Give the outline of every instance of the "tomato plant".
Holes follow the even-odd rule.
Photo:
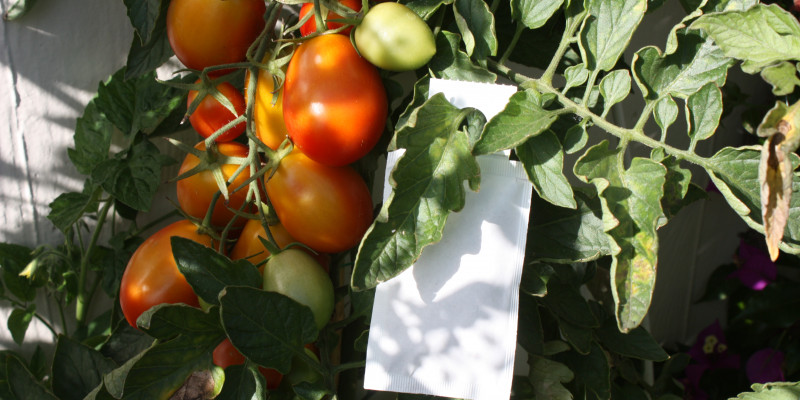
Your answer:
[[[404,71],[417,69],[427,64],[436,52],[436,44],[434,36],[428,25],[415,13],[403,4],[390,2],[378,4],[372,7],[355,30],[354,38],[356,46],[360,54],[370,62],[380,68],[392,71]]]
[[[206,216],[208,209],[216,197],[210,221],[212,225],[219,228],[227,225],[233,218],[235,214],[234,210],[240,210],[244,212],[252,211],[252,204],[247,204],[248,186],[241,187],[248,179],[250,175],[249,169],[245,169],[234,178],[232,182],[227,184],[228,196],[227,201],[220,193],[219,187],[215,179],[213,169],[219,169],[223,178],[227,183],[241,165],[224,161],[224,159],[214,159],[222,157],[236,157],[243,158],[248,155],[248,147],[238,142],[225,142],[217,144],[214,155],[206,151],[205,142],[200,142],[193,147],[200,152],[202,159],[191,153],[186,155],[178,173],[179,177],[191,171],[199,166],[200,170],[177,181],[176,186],[178,203],[182,211],[193,218],[202,219]],[[240,227],[246,223],[246,218],[237,218],[234,222],[234,226]]]
[[[314,13],[313,3],[304,3],[301,8],[299,14],[299,19],[303,19],[305,15],[311,14],[310,18],[300,27],[301,36],[307,36],[317,31],[316,20]],[[335,20],[344,18],[342,16],[334,12],[324,9],[323,17],[326,21],[326,27],[330,30],[339,28],[347,24],[343,22],[337,22]],[[361,11],[362,6],[362,0],[339,0],[339,3],[355,12]],[[345,35],[349,35],[352,29],[352,25],[338,33]]]
[[[279,220],[293,238],[317,251],[328,253],[335,253],[350,249],[357,244],[372,221],[373,213],[370,191],[361,176],[350,166],[333,167],[316,162],[297,150],[282,159],[275,173],[267,181],[265,187]]]
[[[255,92],[255,102],[253,108],[253,121],[255,125],[256,137],[273,150],[278,148],[288,136],[288,132],[284,121],[283,112],[283,88],[282,86],[275,90],[275,85],[272,76],[268,70],[260,68],[257,79],[257,86]],[[246,87],[249,80],[249,70],[245,79]],[[264,61],[268,60],[267,56]]]
[[[213,66],[244,61],[248,48],[265,27],[264,15],[266,8],[263,0],[173,0],[169,3],[166,22],[166,30],[169,43],[178,59],[188,68],[199,70]]]
[[[214,364],[222,368],[226,368],[232,365],[240,365],[245,363],[246,359],[233,345],[230,340],[231,339],[226,338],[215,348],[212,354]],[[284,376],[281,373],[271,368],[259,367],[258,369],[264,377],[267,383],[267,388],[271,390],[278,388]]]
[[[311,309],[317,328],[321,329],[328,323],[333,313],[335,303],[334,290],[331,279],[321,266],[307,253],[296,248],[289,248],[271,256],[268,260],[263,273],[263,289],[269,291],[280,293]]]
[[[198,298],[184,277],[180,272],[172,255],[170,237],[177,236],[186,238],[210,247],[213,243],[211,237],[198,231],[198,227],[189,220],[180,220],[164,227],[147,238],[132,255],[125,269],[120,284],[120,304],[123,315],[129,324],[135,327],[138,317],[153,306],[166,303],[182,303],[192,306],[199,307]]]
[[[284,88],[284,100],[283,104],[284,118],[289,134],[297,147],[313,160],[329,165],[346,165],[358,160],[373,148],[378,141],[386,125],[387,107],[387,96],[377,69],[358,55],[347,37],[340,35],[324,35],[307,40],[297,48],[288,66]]]
[[[206,95],[191,114],[189,118],[190,123],[197,133],[205,138],[209,137],[245,112],[245,101],[243,95],[230,82],[221,82],[216,86],[216,90],[230,102],[230,106],[234,108],[233,112],[211,95]],[[246,121],[242,120],[243,121],[231,127],[215,139],[218,142],[226,142],[231,141],[240,136],[246,130]],[[190,106],[195,100],[199,92],[190,89],[187,100],[187,105]]]
[[[265,230],[260,220],[256,219],[250,219],[244,226],[229,254],[231,259],[235,260],[240,259],[245,259],[256,265],[259,265],[263,273],[263,262],[269,257],[270,253],[264,246],[261,240],[269,240]],[[292,243],[297,242],[286,230],[281,224],[275,224],[269,226],[272,237],[278,247],[283,248]],[[326,253],[307,252],[327,271],[329,270],[330,258]],[[303,246],[300,249],[306,250]]]

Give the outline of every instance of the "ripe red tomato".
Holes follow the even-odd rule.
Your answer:
[[[264,247],[259,238],[267,239],[265,230],[260,220],[254,219],[250,219],[244,226],[235,244],[230,253],[231,260],[246,259],[254,264],[259,264],[266,260],[270,254],[268,250]],[[279,248],[283,249],[289,244],[297,241],[286,230],[281,224],[270,225],[270,230],[273,237]],[[307,251],[326,271],[329,271],[330,257],[324,253],[315,253]],[[259,268],[263,274],[263,263]],[[305,248],[299,247],[301,249],[305,250]]]
[[[186,238],[209,247],[212,247],[212,238],[207,235],[198,233],[197,228],[193,223],[187,220],[180,220],[165,227],[150,236],[139,246],[130,259],[121,279],[120,290],[120,303],[123,314],[130,325],[136,327],[136,321],[142,313],[154,306],[165,303],[182,303],[199,308],[198,298],[184,277],[179,271],[172,254],[170,238],[176,236]]]
[[[210,95],[204,97],[189,118],[191,125],[202,137],[207,138],[220,129],[241,115],[245,113],[246,105],[244,97],[233,85],[228,82],[222,82],[215,87],[231,103],[235,110],[236,114],[231,113],[231,111]],[[243,133],[246,128],[246,122],[242,121],[218,136],[215,141],[218,142],[225,142],[232,141]],[[187,107],[194,101],[199,92],[193,90],[188,93]]]
[[[239,365],[244,364],[246,358],[236,349],[228,338],[226,338],[216,347],[212,354],[212,359],[214,364],[224,369],[231,365]],[[283,376],[279,371],[269,368],[259,367],[259,370],[266,380],[268,389],[271,390],[277,389],[282,380]]]
[[[210,66],[239,62],[245,59],[246,51],[265,27],[264,15],[266,8],[264,0],[172,0],[168,6],[166,26],[169,42],[178,59],[188,68],[200,70]]]
[[[205,170],[179,180],[176,185],[178,202],[182,210],[188,215],[200,219],[204,218],[214,196],[219,190],[211,170]],[[224,227],[236,215],[228,207],[237,210],[241,209],[246,200],[248,190],[247,186],[235,191],[250,178],[249,169],[245,169],[227,186],[229,197],[228,202],[220,195],[215,205],[212,215],[211,224],[216,227]],[[225,142],[217,144],[217,150],[219,154],[232,157],[246,157],[248,153],[248,146],[237,142]],[[185,157],[179,171],[179,175],[192,169],[200,163],[200,159],[189,152]],[[240,165],[235,164],[222,164],[221,168],[224,178],[228,181]],[[246,223],[246,218],[237,218],[233,226],[240,227]],[[200,142],[194,147],[202,152],[206,150],[204,142]],[[243,208],[243,212],[252,212],[254,206],[251,204]]]
[[[313,9],[313,3],[304,3],[299,12],[299,19],[301,19],[307,14],[311,13],[309,20],[300,27],[301,36],[307,36],[315,32],[316,32],[316,21]],[[342,16],[328,10],[324,10],[327,11],[327,16],[323,13],[323,17],[327,22],[327,29],[335,29],[344,26],[344,23],[331,21],[331,20],[342,19]],[[339,0],[339,3],[347,7],[356,12],[360,11],[362,7],[362,0]],[[352,25],[339,32],[340,34],[348,35],[352,29]]]
[[[277,216],[290,235],[318,252],[335,253],[350,249],[359,243],[363,235],[372,222],[373,217],[371,196],[367,185],[358,173],[351,166],[329,166],[313,161],[304,154],[296,150],[281,160],[279,167],[266,184],[266,190]]]
[[[362,157],[373,148],[378,141],[386,124],[387,110],[387,97],[377,68],[358,55],[347,36],[339,35],[322,35],[308,40],[297,48],[288,66],[284,88],[283,115],[289,134],[297,147],[311,159],[324,164],[338,166],[350,164]]]

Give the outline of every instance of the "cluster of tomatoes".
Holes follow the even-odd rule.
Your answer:
[[[387,98],[378,68],[397,71],[416,69],[428,62],[435,51],[433,36],[425,22],[399,3],[383,3],[372,7],[354,31],[356,50],[348,35],[353,27],[335,12],[315,13],[313,3],[304,4],[300,11],[299,33],[304,38],[292,52],[283,80],[275,79],[266,67],[259,70],[253,101],[251,122],[245,117],[248,104],[242,91],[224,77],[249,65],[245,55],[265,30],[265,0],[171,0],[167,16],[167,36],[178,59],[190,70],[205,71],[189,93],[187,105],[190,124],[204,140],[189,149],[180,169],[177,184],[177,201],[186,219],[168,225],[145,240],[131,258],[121,281],[120,304],[127,321],[135,327],[137,318],[148,309],[161,303],[183,303],[199,307],[201,302],[178,269],[172,254],[170,238],[176,235],[221,250],[232,259],[246,259],[259,267],[263,277],[263,289],[281,293],[312,309],[318,329],[327,325],[333,313],[335,298],[326,255],[346,251],[357,245],[373,220],[373,205],[369,187],[351,164],[366,155],[377,144],[385,128],[388,109]],[[400,16],[416,18],[412,39],[381,44],[378,28],[386,30],[386,19],[396,20]],[[225,339],[213,354],[214,363],[222,367],[244,363],[244,357]],[[262,369],[269,387],[276,387],[282,376],[274,370]],[[359,16],[363,0],[340,0],[340,4]],[[266,226],[259,214],[266,208],[280,222]],[[409,34],[408,24],[398,27],[395,38]],[[326,25],[316,23],[315,16],[327,14]],[[306,247],[286,247],[295,241]],[[231,241],[230,245],[218,245],[221,239]],[[259,172],[264,165],[269,165],[267,173]],[[250,135],[243,135],[252,121]],[[256,164],[250,153],[257,150]],[[404,46],[412,46],[414,51],[404,50]],[[268,52],[262,62],[271,60]],[[275,246],[264,246],[265,239]]]

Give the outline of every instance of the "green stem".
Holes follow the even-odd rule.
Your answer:
[[[517,44],[525,28],[524,24],[518,23],[516,29],[515,33],[508,47],[498,62],[500,64],[505,65]]]
[[[110,208],[113,203],[109,198],[104,204],[98,216],[97,222],[88,246],[86,248],[86,252],[81,260],[80,267],[78,285],[78,291],[76,309],[76,321],[80,327],[85,324],[85,320],[89,304],[85,289],[89,266],[89,262],[101,232]]]
[[[57,338],[58,335],[54,327],[37,312],[34,312],[33,315],[36,319],[43,323],[50,331],[54,338]],[[25,304],[18,301],[12,298],[7,297],[3,296],[0,299],[6,300],[10,302],[13,306],[24,309],[26,308]],[[66,328],[64,331],[66,332]]]
[[[573,36],[587,13],[584,11],[567,20],[567,26],[564,31],[559,45],[548,66],[540,79],[544,83],[548,85],[552,85],[552,79],[559,64],[562,58],[571,45]]]
[[[348,370],[352,369],[361,368],[365,366],[365,360],[360,360],[352,362],[345,363],[335,366],[332,371],[333,375],[335,375]]]

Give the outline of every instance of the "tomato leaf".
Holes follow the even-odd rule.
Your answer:
[[[409,268],[420,255],[424,247],[439,241],[449,212],[461,210],[465,202],[465,190],[462,182],[467,181],[472,190],[477,190],[480,180],[480,168],[471,153],[469,137],[460,128],[470,114],[479,114],[477,110],[469,108],[460,110],[448,102],[442,93],[433,96],[409,116],[407,124],[396,132],[396,146],[406,149],[391,174],[390,181],[392,192],[372,226],[368,230],[358,250],[352,278],[352,286],[358,290],[369,289]]]
[[[474,65],[467,54],[460,50],[459,45],[461,40],[460,36],[454,33],[446,31],[441,31],[436,37],[436,44],[437,50],[435,54],[428,64],[429,68],[435,77],[443,79],[460,80],[476,82],[485,82],[492,83],[496,81],[497,75],[484,68]]]
[[[522,163],[529,180],[540,197],[557,206],[571,208],[577,208],[572,187],[563,172],[564,154],[560,141],[552,131],[546,131],[541,134],[531,138],[516,148],[515,153]]]
[[[559,207],[538,197],[534,197],[527,242],[527,249],[528,257],[533,260],[549,261],[561,263],[583,262],[593,260],[612,252],[608,237],[604,234],[601,206],[596,196],[591,196],[581,191],[575,191],[574,196],[576,203],[575,209]]]
[[[505,108],[485,125],[483,133],[473,149],[474,155],[491,154],[503,150],[510,149],[520,145],[530,138],[542,133],[557,119],[558,113],[544,109],[556,98],[551,94],[542,94],[532,89],[527,89],[513,94]]]
[[[679,113],[679,109],[674,99],[670,95],[666,95],[656,102],[653,114],[655,121],[661,129],[661,137],[666,137],[667,130],[677,119]]]
[[[626,334],[620,331],[612,318],[607,318],[601,327],[595,330],[595,334],[600,342],[607,350],[627,357],[631,357],[643,360],[659,361],[663,361],[669,358],[669,356],[647,330],[641,326],[633,329]]]
[[[35,303],[31,303],[25,308],[14,308],[7,319],[7,327],[12,336],[14,342],[20,345],[23,343],[25,335],[30,323],[34,318],[36,307]]]
[[[751,385],[752,391],[740,393],[735,399],[750,400],[793,400],[800,397],[800,382],[774,382],[772,383],[755,383]]]
[[[796,66],[789,62],[781,62],[781,63],[764,68],[761,72],[761,77],[773,86],[772,93],[776,96],[782,96],[790,94],[795,90],[795,86],[800,86],[800,80],[797,75],[798,70]]]
[[[96,191],[90,194],[84,193],[66,192],[62,193],[48,205],[51,210],[47,217],[58,229],[65,233],[76,222],[86,213],[97,210],[98,200],[101,191]]]
[[[268,398],[266,387],[266,379],[254,368],[248,368],[245,364],[239,365],[231,365],[225,368],[225,379],[224,384],[220,393],[214,400],[247,400],[245,399],[255,400]]]
[[[611,399],[611,370],[612,362],[607,354],[601,346],[596,342],[591,342],[589,350],[586,354],[580,354],[576,352],[568,352],[560,354],[554,358],[564,363],[567,367],[571,369],[575,375],[574,385],[582,387],[584,391],[595,393],[598,399]]]
[[[58,400],[58,398],[46,389],[44,385],[29,371],[25,364],[19,357],[8,351],[2,351],[0,354],[0,398],[11,400],[27,400],[31,399],[42,400]]]
[[[466,53],[476,60],[485,62],[489,56],[493,56],[497,54],[498,43],[495,34],[495,21],[487,3],[483,1],[469,0],[455,0],[453,10],[455,14],[456,23],[460,32],[461,32],[463,41],[466,47]]]
[[[105,357],[99,352],[69,337],[61,335],[58,339],[53,357],[52,384],[53,392],[60,398],[64,400],[81,400],[101,383],[104,375],[117,367],[115,362]]]
[[[133,146],[127,154],[119,154],[114,158],[105,161],[99,164],[92,174],[92,179],[102,186],[104,190],[125,204],[139,211],[146,211],[150,209],[153,198],[161,183],[161,166],[172,164],[174,160],[161,154],[158,148],[151,141],[144,140]]]
[[[319,334],[310,309],[281,294],[250,287],[229,286],[225,289],[220,297],[222,321],[232,344],[246,357],[259,365],[275,369],[282,373],[287,373],[291,367],[292,357],[296,355],[303,357],[305,344],[314,342]]]
[[[248,286],[261,288],[263,279],[257,268],[252,264],[245,260],[232,261],[214,250],[189,239],[178,237],[171,237],[173,253],[179,270],[185,277],[197,295],[207,303],[219,305],[218,295],[225,286]]]
[[[800,60],[800,23],[793,15],[776,4],[765,5],[759,4],[744,11],[737,10],[703,15],[690,25],[688,29],[701,30],[710,36],[723,51],[726,55],[743,61],[742,68],[744,72],[755,73],[760,71],[767,66],[784,60]]]
[[[130,79],[137,78],[153,71],[162,65],[171,58],[175,54],[169,43],[166,28],[166,11],[164,11],[159,19],[149,38],[140,37],[138,33],[134,35],[129,51],[125,71],[125,78]]]
[[[600,83],[600,92],[604,99],[603,108],[604,106],[603,115],[604,115],[610,110],[613,105],[619,103],[627,97],[631,91],[631,80],[630,73],[626,70],[615,70],[604,76]]]
[[[166,7],[162,7],[162,0],[123,0],[126,7],[128,16],[131,23],[143,43],[150,42],[151,35],[156,28],[158,19],[162,13],[162,8],[165,12]],[[165,5],[170,3],[167,1],[163,1]]]
[[[120,365],[124,364],[145,350],[153,344],[153,338],[142,331],[129,325],[126,320],[121,320],[113,330],[100,349],[100,351],[104,356],[113,360],[116,364]]]
[[[607,234],[612,245],[611,290],[615,303],[616,314],[620,330],[626,332],[636,327],[641,323],[649,308],[655,283],[658,248],[658,236],[656,230],[660,225],[663,214],[660,204],[664,191],[666,168],[653,160],[635,157],[627,170],[623,170],[619,161],[619,149],[609,149],[608,142],[604,141],[588,150],[575,164],[575,175],[586,182],[594,184],[601,199],[604,230]]]
[[[567,366],[563,364],[538,355],[530,355],[528,362],[530,368],[529,377],[534,389],[535,398],[551,399],[556,400],[568,400],[573,398],[572,394],[562,385],[574,380],[574,374]]]
[[[114,131],[114,126],[98,107],[95,98],[87,104],[82,116],[78,118],[73,139],[75,147],[67,149],[67,153],[71,161],[76,167],[79,172],[84,175],[89,175],[96,166],[102,162],[108,159],[111,142],[111,138]]]
[[[590,15],[582,28],[580,38],[581,52],[586,63],[587,69],[609,71],[614,67],[629,43],[636,28],[644,16],[647,6],[647,0],[626,0],[611,2],[600,0],[586,0],[586,6]]]
[[[689,96],[686,102],[686,113],[687,117],[688,133],[691,140],[690,148],[694,149],[698,142],[710,138],[715,132],[720,120],[723,111],[722,102],[722,94],[719,88],[715,84],[710,82],[701,87],[698,91]]]
[[[210,312],[206,312],[197,308],[183,304],[171,304],[165,303],[153,307],[142,314],[137,321],[137,325],[151,336],[163,340],[169,340],[180,334],[187,336],[216,336],[221,338],[225,335],[220,323],[217,309],[212,307]]]
[[[124,386],[122,392],[125,399],[138,400],[148,400],[166,398],[183,385],[187,378],[197,371],[210,369],[212,365],[212,352],[220,340],[220,336],[214,335],[188,336],[180,335],[174,339],[164,342],[158,342],[153,346],[146,350],[142,356],[134,361],[124,378]],[[108,391],[114,394],[113,390]]]
[[[555,13],[563,4],[564,0],[512,0],[510,3],[512,15],[514,20],[522,22],[528,29],[536,29],[544,25]]]

